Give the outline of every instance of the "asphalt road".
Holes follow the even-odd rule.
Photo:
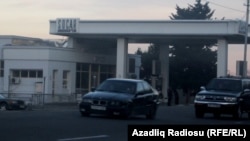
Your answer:
[[[128,141],[128,125],[137,125],[135,124],[144,125],[195,125],[214,124],[225,125],[229,124],[234,125],[250,125],[250,120],[245,116],[239,120],[235,120],[228,116],[223,116],[219,119],[215,119],[212,115],[207,115],[202,119],[197,119],[195,118],[192,104],[188,105],[169,106],[163,105],[160,106],[155,120],[148,120],[141,116],[135,117],[129,120],[99,116],[83,117],[80,116],[77,105],[73,104],[67,105],[48,105],[41,107],[35,107],[32,109],[24,111],[0,111],[0,140],[3,141]]]

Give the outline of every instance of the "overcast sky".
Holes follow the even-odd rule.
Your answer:
[[[2,35],[16,35],[41,38],[46,39],[57,39],[60,37],[49,34],[49,20],[54,20],[57,18],[67,18],[71,17],[78,18],[82,20],[89,20],[93,19],[100,20],[117,20],[121,19],[136,20],[169,20],[170,13],[176,13],[176,9],[177,4],[180,8],[185,8],[196,3],[196,0],[39,0],[1,0],[0,11],[1,18],[0,33]],[[234,19],[246,20],[246,6],[247,0],[202,0],[202,3],[209,2],[209,7],[215,11],[213,18],[221,19],[222,18],[236,20]],[[236,69],[236,60],[243,60],[243,52],[244,44],[240,45],[229,45],[229,60],[228,69],[230,73],[234,74]],[[129,49],[133,54],[136,47],[144,47],[141,45],[136,45]],[[250,51],[248,51],[246,55],[250,56]],[[247,57],[249,62],[250,57]]]

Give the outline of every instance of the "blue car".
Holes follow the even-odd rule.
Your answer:
[[[156,115],[159,103],[159,92],[153,88],[150,84],[143,80],[130,79],[118,78],[110,78],[101,83],[96,89],[84,95],[83,96],[81,101],[79,105],[79,110],[82,116],[88,116],[92,114],[98,114],[112,116],[120,116],[128,118],[137,115],[145,115],[146,118],[150,119],[154,119]]]

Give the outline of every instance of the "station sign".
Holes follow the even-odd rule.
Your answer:
[[[78,18],[57,18],[56,22],[56,26],[57,32],[62,33],[74,33],[78,32],[78,28],[80,19]]]

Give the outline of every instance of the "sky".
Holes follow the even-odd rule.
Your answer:
[[[43,0],[39,1],[35,0],[2,0],[0,7],[0,15],[1,19],[0,32],[1,35],[14,35],[47,39],[59,39],[63,37],[49,34],[49,21],[58,18],[79,18],[82,20],[156,20],[170,20],[171,13],[176,14],[176,6],[182,8],[186,8],[190,5],[194,5],[197,0],[59,0]],[[209,7],[215,11],[212,18],[221,19],[223,18],[235,20],[237,19],[246,21],[247,6],[246,8],[247,0],[202,0],[203,4],[209,1]],[[243,60],[244,48],[244,44],[240,45],[229,45],[228,60],[228,73],[234,75],[236,70],[236,60]],[[139,47],[146,51],[147,45],[139,44],[129,45],[129,53],[134,53],[137,48]],[[247,49],[247,61],[250,61],[250,49]],[[248,66],[250,70],[250,62]]]

